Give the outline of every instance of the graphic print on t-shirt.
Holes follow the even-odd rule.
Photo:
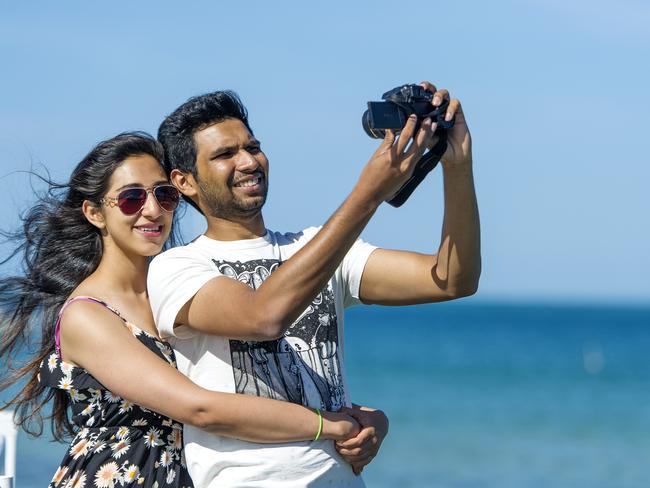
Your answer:
[[[344,389],[338,354],[338,327],[333,293],[328,284],[280,339],[262,342],[230,340],[231,356],[236,392],[292,402],[326,410],[337,410],[344,405]],[[243,262],[217,261],[212,260],[223,275],[241,281],[256,290],[281,263],[277,260],[262,259]]]

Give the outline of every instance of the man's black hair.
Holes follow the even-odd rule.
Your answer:
[[[165,118],[158,130],[158,139],[164,147],[164,158],[165,166],[168,176],[173,169],[191,173],[197,177],[196,162],[197,150],[193,136],[195,132],[211,124],[216,123],[228,118],[238,119],[253,133],[248,122],[248,114],[238,95],[234,91],[224,90],[193,97],[188,100]]]

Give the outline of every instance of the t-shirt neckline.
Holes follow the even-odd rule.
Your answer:
[[[211,238],[203,234],[197,237],[195,243],[215,248],[224,249],[250,249],[263,247],[272,244],[271,234],[268,229],[265,229],[265,233],[263,236],[255,238],[230,241],[222,241]]]

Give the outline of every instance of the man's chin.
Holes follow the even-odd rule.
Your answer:
[[[263,196],[253,197],[246,198],[245,200],[235,200],[233,203],[233,209],[236,209],[236,211],[244,213],[249,212],[256,212],[261,210],[265,203],[266,197],[264,194]]]
[[[232,202],[227,211],[224,212],[224,208],[217,211],[215,215],[224,218],[241,218],[248,219],[253,218],[260,214],[266,199],[264,195],[259,197],[250,197],[245,200],[236,200]]]

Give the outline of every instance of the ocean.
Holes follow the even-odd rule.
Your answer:
[[[638,488],[650,486],[650,307],[522,304],[491,304],[469,299],[460,302],[409,307],[354,307],[346,315],[346,365],[353,402],[384,409],[390,420],[390,430],[381,451],[363,475],[368,487],[513,488]],[[21,434],[18,445],[17,487],[23,488],[46,487],[66,448],[43,439],[33,440]]]

